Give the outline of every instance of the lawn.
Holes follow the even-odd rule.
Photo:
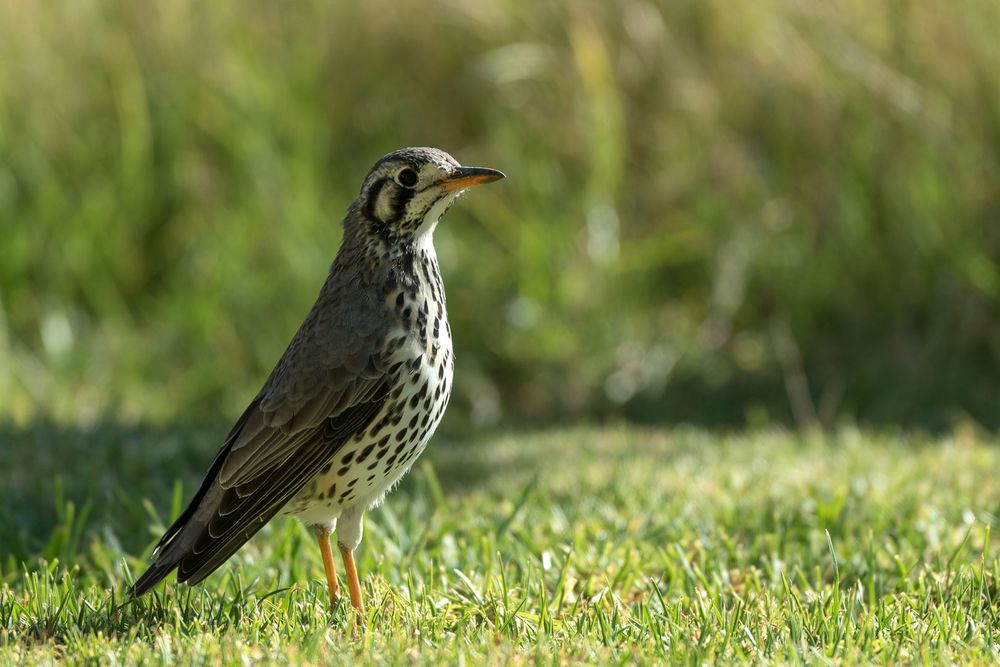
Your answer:
[[[306,528],[286,519],[272,524],[200,588],[168,584],[135,603],[121,595],[182,496],[211,455],[211,431],[100,428],[84,432],[39,426],[4,434],[0,474],[7,514],[0,525],[0,662],[24,664],[60,659],[238,664],[250,660],[398,663],[520,662],[573,663],[764,661],[799,662],[992,662],[1000,649],[996,584],[1000,575],[1000,552],[989,536],[1000,512],[1000,452],[991,438],[971,429],[937,437],[901,432],[871,433],[846,427],[825,436],[775,431],[720,435],[696,429],[652,430],[624,427],[494,435],[470,442],[440,441],[384,506],[370,514],[358,560],[368,604],[366,630],[353,630],[347,608],[328,609],[318,550]]]

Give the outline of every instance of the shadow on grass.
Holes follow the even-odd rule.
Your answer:
[[[50,559],[77,553],[94,531],[100,531],[103,542],[119,546],[123,553],[140,554],[159,537],[158,529],[169,523],[200,482],[230,424],[224,422],[160,426],[103,422],[84,428],[75,428],[42,420],[24,429],[0,425],[0,505],[0,565],[9,568],[20,562],[40,558]],[[477,445],[443,435],[436,438],[427,452],[445,492],[476,484],[495,472],[495,459],[485,455]],[[532,451],[514,453],[515,460],[504,460],[504,468],[528,468],[534,463]],[[399,492],[412,491],[412,475],[404,479]]]
[[[212,423],[149,425],[106,421],[81,429],[42,420],[22,429],[0,424],[0,530],[0,573],[18,569],[23,562],[79,555],[93,535],[118,553],[138,555],[149,549],[200,483],[231,423],[220,420]],[[542,467],[560,464],[549,460],[550,453],[521,442],[517,431],[481,433],[468,437],[457,436],[451,429],[435,437],[422,460],[430,462],[444,493],[482,486],[503,471],[508,483],[510,473],[523,473],[525,479]],[[409,474],[394,494],[405,495],[417,492],[420,475]],[[587,448],[586,437],[568,432],[570,438],[581,437],[580,443],[570,445],[571,451],[580,452]],[[523,432],[529,441],[539,432],[537,427]]]
[[[105,422],[79,429],[42,421],[22,429],[0,425],[0,501],[6,509],[0,517],[0,554],[5,562],[40,557],[51,558],[76,551],[75,547],[96,526],[113,531],[112,539],[128,552],[139,553],[152,541],[153,509],[163,521],[167,521],[175,486],[179,480],[185,489],[192,490],[210,461],[220,433],[225,433],[224,425],[148,426]]]

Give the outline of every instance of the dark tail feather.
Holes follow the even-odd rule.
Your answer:
[[[217,473],[221,457],[218,457],[200,489],[184,511],[167,530],[156,545],[153,552],[154,561],[147,570],[128,591],[132,597],[138,597],[144,594],[167,576],[177,567],[186,554],[186,549],[178,548],[177,541],[189,523],[208,491]]]
[[[251,412],[258,405],[260,398],[256,397],[247,408],[232,429],[220,449],[200,487],[186,508],[161,537],[153,552],[155,561],[128,591],[132,597],[138,597],[146,593],[178,567],[182,559],[187,555],[185,550],[170,549],[194,515],[205,496],[217,478],[226,454],[246,422]]]
[[[133,598],[137,598],[143,595],[154,587],[174,570],[180,562],[179,558],[175,560],[158,561],[150,566],[146,571],[134,584],[129,590],[129,596]]]
[[[211,482],[211,478],[216,473],[215,466],[197,494],[185,510],[163,535],[154,549],[153,554],[154,561],[129,590],[130,597],[136,598],[146,593],[176,569],[186,554],[186,549],[179,549],[177,541],[204,497]]]

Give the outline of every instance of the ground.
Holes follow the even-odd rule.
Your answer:
[[[199,430],[102,427],[80,430],[44,426],[2,434],[8,445],[0,450],[0,498],[8,509],[0,530],[0,663],[32,664],[67,657],[104,662],[205,662],[235,664],[257,659],[338,664],[480,663],[773,662],[994,662],[1000,653],[1000,608],[997,603],[1000,550],[989,535],[1000,514],[1000,452],[993,437],[970,428],[943,435],[842,428],[832,433],[804,435],[777,430],[722,434],[691,428],[651,430],[622,426],[483,436],[470,442],[438,438],[401,488],[369,516],[358,562],[368,603],[366,630],[353,630],[346,608],[328,609],[319,553],[308,530],[291,520],[275,521],[204,584],[193,589],[170,581],[136,603],[121,594],[141,568],[151,545],[211,457],[211,435]]]

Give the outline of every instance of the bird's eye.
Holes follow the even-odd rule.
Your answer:
[[[418,182],[418,175],[411,169],[405,167],[397,176],[397,180],[399,184],[405,187],[412,187]]]

